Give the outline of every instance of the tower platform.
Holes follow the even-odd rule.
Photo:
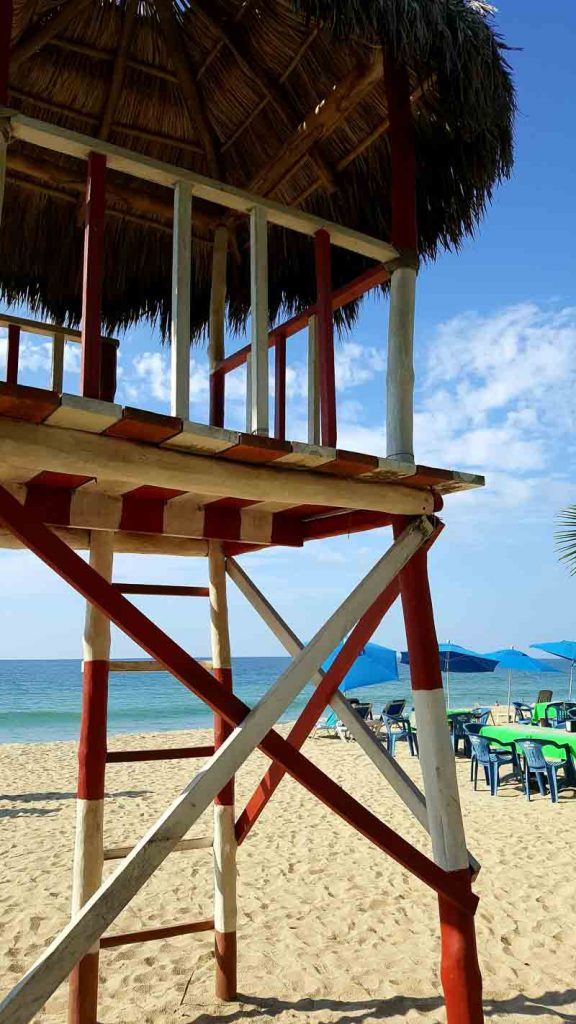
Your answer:
[[[115,530],[117,550],[205,556],[209,539],[222,541],[229,556],[276,545],[300,547],[309,540],[339,536],[388,525],[392,515],[429,515],[441,507],[443,495],[484,485],[483,476],[391,460],[368,454],[242,433],[108,402],[19,385],[1,384],[0,389],[0,479],[26,506],[41,514],[43,521],[63,532],[74,548],[88,547],[90,529]],[[0,547],[19,544],[10,532],[0,531]]]

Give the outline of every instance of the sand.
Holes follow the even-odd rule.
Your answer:
[[[224,1018],[239,1024],[254,1021],[303,1024],[438,1021],[445,1020],[438,974],[439,939],[435,896],[330,813],[293,781],[286,779],[239,854],[239,1002],[222,1007],[213,1002],[212,937],[210,933],[102,951],[100,1022],[130,1024],[177,1022],[208,1024]],[[576,794],[567,790],[557,806],[538,796],[529,806],[516,785],[505,785],[494,800],[482,785],[476,794],[468,780],[468,762],[459,759],[458,772],[469,846],[484,865],[476,887],[481,899],[477,920],[487,1019],[495,1024],[536,1018],[540,1024],[576,1021],[574,866],[576,862]],[[71,743],[0,746],[0,913],[1,919],[0,988],[7,991],[66,922],[69,905],[74,821],[75,745]],[[173,854],[112,927],[114,932],[211,917],[211,853],[207,850]],[[110,765],[107,776],[106,845],[135,842],[192,775],[192,762]],[[354,743],[319,738],[308,741],[305,753],[408,839],[428,853],[428,839]],[[191,733],[114,737],[111,748],[190,744]],[[241,806],[268,762],[256,753],[238,777],[238,802]],[[65,1021],[66,986],[61,987],[37,1018],[54,1023]],[[419,763],[400,748],[400,761],[420,783]],[[211,826],[210,815],[192,829],[191,835],[207,835]],[[208,734],[198,732],[193,742],[209,742]]]

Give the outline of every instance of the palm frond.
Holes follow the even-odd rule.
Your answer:
[[[567,563],[568,568],[571,575],[576,575],[576,505],[571,505],[559,513],[556,520],[560,527],[555,531],[556,545],[559,555],[560,560]]]

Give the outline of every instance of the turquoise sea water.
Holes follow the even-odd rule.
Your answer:
[[[78,738],[81,695],[81,662],[76,660],[0,661],[0,743],[21,742],[40,742]],[[115,673],[110,676],[109,699],[109,734],[180,730],[211,727],[212,713],[168,674],[158,673]],[[286,658],[236,658],[233,663],[235,692],[249,705],[254,705],[289,663]],[[501,703],[506,701],[507,674],[496,672],[492,674],[453,676],[451,682],[451,703],[454,707]],[[553,658],[549,663],[560,670],[558,674],[516,675],[512,695],[517,699],[534,700],[539,687],[553,688],[555,698],[561,699],[568,694],[568,665]],[[400,682],[383,684],[358,691],[358,695],[373,702],[375,711],[379,712],[384,702],[397,695],[410,697],[409,668],[400,666]],[[308,686],[284,715],[286,721],[295,719],[312,691]]]

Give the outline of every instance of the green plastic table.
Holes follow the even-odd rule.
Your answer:
[[[532,716],[532,721],[536,724],[544,718],[544,713],[547,706],[549,702],[542,702],[534,705]],[[550,718],[555,718],[555,710],[556,709],[552,708],[550,714]]]
[[[509,724],[502,726],[484,726],[481,730],[481,735],[487,738],[493,738],[505,742],[515,742],[523,739],[550,740],[564,747],[571,757],[573,770],[576,763],[576,733],[569,733],[561,729],[545,728],[534,726],[525,726]],[[544,746],[543,751],[545,756],[552,759],[563,755],[553,746]]]

